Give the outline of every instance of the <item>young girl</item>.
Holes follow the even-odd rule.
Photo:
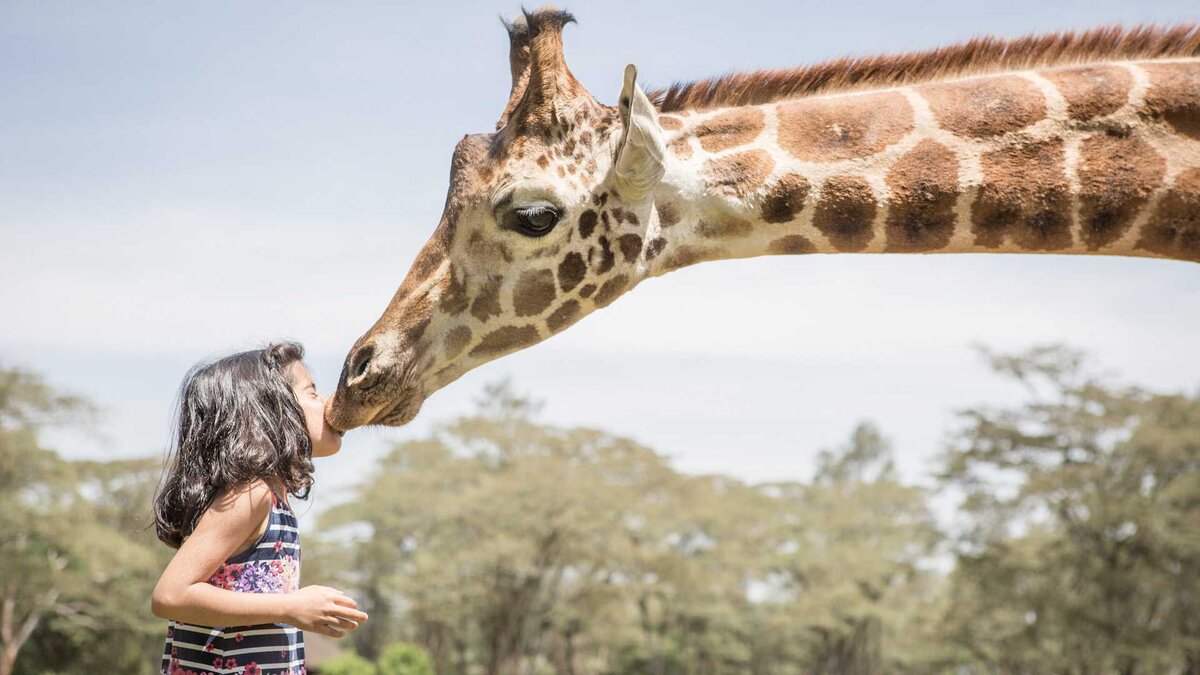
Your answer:
[[[155,501],[158,538],[178,550],[157,583],[151,603],[154,614],[169,621],[162,673],[235,673],[239,675],[304,674],[303,630],[340,638],[367,619],[353,600],[336,590],[316,585],[298,589],[301,554],[296,520],[287,496],[306,498],[312,482],[312,458],[333,455],[340,449],[341,437],[324,420],[324,403],[303,363],[303,347],[292,342],[234,355],[193,369],[182,384],[173,459]]]

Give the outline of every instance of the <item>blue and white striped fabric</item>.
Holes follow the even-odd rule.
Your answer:
[[[225,627],[207,627],[171,621],[168,627],[161,672],[168,675],[301,675],[305,673],[303,632],[283,624],[266,624]],[[297,520],[289,505],[272,492],[272,506],[267,529],[254,545],[226,560],[209,580],[210,584],[236,592],[289,593],[299,589],[301,555]]]

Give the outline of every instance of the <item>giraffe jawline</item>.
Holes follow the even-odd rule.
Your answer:
[[[416,416],[424,402],[416,396],[408,399],[402,400],[389,407],[385,408],[378,413],[367,423],[371,426],[377,426],[400,427],[412,421]]]

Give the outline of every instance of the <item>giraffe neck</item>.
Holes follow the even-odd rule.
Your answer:
[[[667,172],[657,195],[646,246],[647,274],[653,276],[704,260],[796,253],[930,253],[1009,252],[1144,256],[1200,261],[1200,58],[1131,63],[1125,62],[1006,73],[859,93],[847,93],[711,111],[664,114],[659,118],[668,140]]]

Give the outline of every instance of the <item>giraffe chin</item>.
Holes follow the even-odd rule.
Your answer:
[[[405,425],[413,420],[419,412],[425,398],[418,396],[413,396],[381,411],[367,424],[371,426],[380,426],[399,427]]]

